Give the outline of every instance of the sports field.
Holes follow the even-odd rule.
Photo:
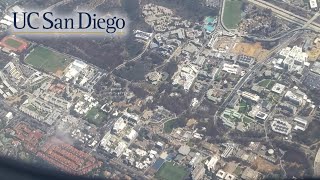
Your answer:
[[[53,51],[44,47],[37,47],[26,57],[25,62],[29,64],[38,69],[43,70],[47,72],[56,73],[59,71],[64,71],[66,67],[70,64],[71,60],[71,59],[59,53]]]
[[[7,36],[3,38],[0,43],[0,46],[7,49],[12,52],[19,53],[20,53],[27,49],[28,45],[28,42],[22,39],[18,38],[14,36]]]
[[[101,125],[107,116],[103,111],[97,108],[93,108],[87,113],[86,117],[87,121],[97,126]]]
[[[13,39],[7,39],[5,42],[6,44],[14,48],[19,48],[22,44],[22,43]]]
[[[182,167],[177,165],[173,165],[173,163],[171,162],[166,162],[160,169],[157,173],[156,176],[156,178],[164,180],[181,180],[185,178],[187,176],[188,172]]]
[[[225,25],[228,29],[236,29],[241,19],[241,12],[242,0],[225,0],[225,3],[223,15],[223,21]]]

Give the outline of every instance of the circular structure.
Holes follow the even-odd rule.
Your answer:
[[[157,72],[152,72],[148,74],[147,73],[147,77],[150,81],[155,82],[161,81],[162,76],[161,73]]]
[[[267,151],[269,155],[273,155],[274,154],[274,150],[272,149],[270,149]]]

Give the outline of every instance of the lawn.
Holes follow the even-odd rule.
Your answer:
[[[104,120],[105,120],[106,116],[106,115],[103,111],[98,108],[93,108],[87,113],[86,118],[88,121],[89,122],[97,126],[101,125]]]
[[[240,0],[225,0],[225,3],[223,15],[223,21],[226,27],[230,29],[236,29],[241,20],[241,7],[243,2]]]
[[[167,133],[171,133],[175,126],[175,121],[177,120],[174,120],[176,119],[165,122],[164,127],[164,132]]]
[[[36,112],[38,110],[35,106],[31,105],[27,106],[27,108],[31,111],[35,111]]]
[[[242,122],[246,124],[249,124],[254,121],[254,120],[249,117],[245,116],[242,118]]]
[[[268,96],[269,100],[270,101],[276,104],[279,103],[280,98],[281,98],[278,94],[272,93],[271,92]]]
[[[43,70],[47,72],[55,73],[59,71],[64,71],[65,68],[70,64],[71,60],[63,55],[46,48],[42,47],[37,47],[26,57],[25,62],[29,64],[38,69]]]
[[[272,80],[268,79],[266,79],[261,81],[257,84],[260,86],[265,87],[265,88],[270,89],[274,86],[276,82]]]
[[[20,42],[13,39],[8,39],[5,41],[5,45],[6,44],[14,48],[18,48],[23,44],[21,43]]]
[[[249,104],[248,105],[246,101],[242,100],[241,101],[239,107],[239,113],[245,114],[249,112],[251,110],[251,106]]]
[[[160,169],[157,173],[156,176],[157,179],[166,180],[181,180],[183,179],[187,176],[188,172],[184,169],[186,168],[177,165],[173,165],[173,163],[171,162],[166,162]]]

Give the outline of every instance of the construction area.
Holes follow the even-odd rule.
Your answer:
[[[262,44],[258,42],[254,43],[247,43],[239,42],[241,43],[236,43],[233,49],[232,48],[232,53],[245,55],[248,56],[253,57],[259,61],[260,60],[264,59],[264,58],[268,52],[268,50],[263,49]]]

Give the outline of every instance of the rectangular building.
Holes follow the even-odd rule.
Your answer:
[[[318,7],[317,0],[309,0],[309,4],[311,9],[317,9]]]
[[[255,102],[258,102],[260,99],[261,98],[257,95],[247,92],[242,92],[241,96],[247,99],[251,100]]]

